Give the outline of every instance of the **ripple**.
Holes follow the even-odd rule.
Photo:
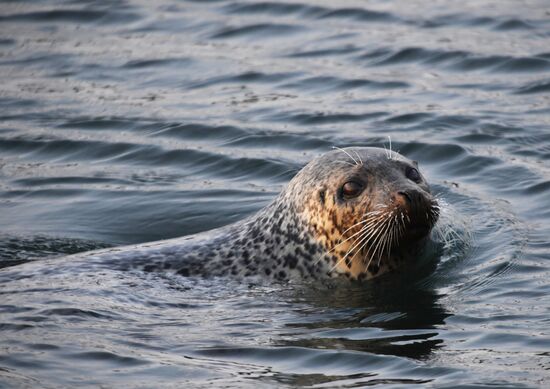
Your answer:
[[[340,9],[328,10],[317,17],[320,19],[337,18],[342,18],[356,21],[371,22],[385,22],[399,20],[396,16],[390,13],[374,11],[361,8],[338,8]]]
[[[498,31],[526,31],[536,29],[535,25],[540,24],[533,20],[513,18],[502,18],[486,16],[474,16],[467,13],[454,13],[450,14],[437,16],[425,21],[420,22],[419,25],[424,28],[446,28],[454,26],[471,28],[472,27],[485,27],[491,30]]]
[[[246,15],[247,14],[264,14],[276,16],[287,16],[292,15],[304,18],[325,19],[344,19],[352,21],[369,22],[386,22],[400,20],[396,16],[390,13],[371,10],[363,8],[332,8],[295,3],[258,2],[253,4],[237,3],[230,4],[224,8],[225,12],[232,14]]]
[[[422,21],[418,25],[424,28],[436,28],[454,26],[476,27],[479,26],[488,26],[497,23],[497,20],[494,18],[486,16],[471,16],[470,14],[460,13],[451,13],[453,14],[440,15],[432,18],[428,20]]]
[[[15,331],[23,331],[29,329],[35,328],[35,326],[29,324],[25,324],[5,323],[1,323],[0,321],[0,331],[4,331],[8,332]],[[0,359],[1,361],[1,357],[0,355]]]
[[[358,58],[365,59],[376,59],[382,57],[382,59],[373,63],[373,65],[378,66],[390,65],[403,63],[416,62],[422,62],[432,64],[437,64],[459,59],[466,57],[468,53],[461,51],[450,51],[432,50],[416,47],[407,47],[395,52],[393,52],[389,49],[382,48],[366,54]]]
[[[356,52],[360,50],[360,48],[352,45],[349,45],[344,47],[339,47],[327,49],[310,50],[306,51],[300,51],[292,53],[286,56],[289,58],[312,58],[332,56],[336,56],[350,54]]]
[[[532,58],[528,57],[524,58],[514,58],[503,56],[489,56],[485,57],[479,56],[470,56],[472,57],[461,60],[450,66],[451,69],[469,71],[485,69],[491,69],[506,72],[527,72],[546,71],[550,70],[550,61],[544,59]]]
[[[494,28],[495,30],[500,31],[526,30],[530,30],[534,29],[534,26],[533,26],[527,22],[520,19],[511,19],[500,22]]]
[[[17,153],[30,154],[34,158],[48,158],[55,157],[57,161],[86,161],[116,158],[122,155],[128,154],[142,150],[141,146],[129,143],[112,143],[100,141],[84,140],[52,139],[32,138],[16,137],[18,138],[5,139],[0,142],[0,148],[11,153]]]
[[[545,93],[550,92],[550,80],[536,80],[538,81],[531,82],[519,88],[514,91],[515,94],[532,94]]]
[[[249,132],[244,129],[232,126],[212,126],[199,123],[182,124],[176,123],[166,125],[162,128],[154,131],[149,134],[153,137],[170,137],[187,140],[203,140],[207,139],[226,140],[242,137],[249,135]]]
[[[90,318],[96,319],[111,320],[115,319],[115,316],[111,314],[100,313],[95,311],[89,310],[85,310],[77,308],[54,308],[52,309],[46,309],[38,312],[38,314],[50,317],[53,316],[71,317],[86,320]]]
[[[65,255],[107,247],[106,243],[80,239],[62,238],[40,235],[36,236],[14,235],[2,235],[0,238],[0,267],[9,266],[42,257],[47,257]],[[81,184],[80,180],[76,181]]]
[[[399,81],[378,81],[362,79],[344,79],[336,77],[324,76],[318,76],[316,77],[312,77],[304,78],[298,81],[281,85],[281,88],[297,90],[322,91],[328,92],[336,90],[351,90],[361,88],[380,90],[389,89],[397,89],[408,88],[409,84]]]
[[[126,69],[139,69],[152,67],[153,68],[165,66],[187,66],[194,61],[190,58],[180,57],[182,58],[172,58],[152,59],[134,60],[126,62],[121,68]]]
[[[550,70],[550,60],[545,59],[541,58],[526,57],[524,58],[519,58],[509,59],[505,61],[494,69],[498,71],[513,72],[531,72],[546,71]]]
[[[528,194],[539,194],[550,193],[550,180],[544,180],[546,181],[539,182],[531,185],[525,188],[525,192]]]
[[[403,367],[407,364],[404,360],[364,353],[358,353],[351,351],[319,350],[297,347],[259,348],[248,348],[232,347],[230,348],[208,348],[194,351],[199,356],[220,359],[236,360],[242,362],[249,361],[253,363],[260,362],[274,364],[276,368],[289,372],[304,373],[317,370],[322,367],[325,371],[329,370],[333,374],[341,374],[364,373],[365,365],[372,369],[383,367],[385,371],[390,372],[394,369]],[[345,365],[345,372],[341,369]]]
[[[340,123],[355,122],[361,122],[367,120],[375,119],[387,114],[379,112],[361,114],[345,113],[328,113],[323,112],[311,113],[299,113],[285,112],[276,114],[270,116],[270,119],[274,121],[291,122],[301,125],[316,125]]]
[[[379,48],[357,57],[358,61],[363,62],[367,61],[368,66],[383,66],[413,63],[417,63],[427,65],[435,65],[445,70],[474,71],[489,69],[500,72],[545,72],[550,70],[550,60],[541,56],[530,57],[492,56],[482,56],[469,52],[458,50],[449,51],[439,50],[433,50],[417,47],[406,47],[397,51],[386,48]]]
[[[254,40],[275,39],[275,37],[279,38],[286,35],[293,35],[304,30],[304,27],[288,24],[258,23],[237,27],[226,27],[211,35],[210,38],[213,39],[247,38]]]
[[[4,38],[0,39],[0,45],[3,46],[8,46],[13,45],[17,42],[16,41],[15,39],[11,39]]]
[[[303,135],[287,134],[273,134],[266,133],[262,134],[250,134],[230,141],[224,144],[226,146],[251,147],[257,147],[269,143],[271,148],[279,148],[284,150],[293,149],[302,151],[305,150],[311,150],[327,148],[331,145],[329,142],[324,140]]]
[[[419,113],[404,114],[393,116],[389,118],[385,119],[385,122],[391,124],[407,124],[411,123],[422,122],[427,119],[433,117],[433,114],[419,112]]]
[[[63,129],[99,130],[130,130],[138,127],[138,123],[131,119],[126,118],[108,117],[77,117],[63,120],[62,122],[56,125],[56,128]]]
[[[103,11],[95,10],[56,9],[56,10],[21,13],[17,13],[9,15],[0,16],[0,22],[7,23],[5,22],[14,23],[23,21],[36,22],[48,22],[52,23],[57,22],[85,24],[87,23],[110,24],[130,23],[142,18],[139,14],[128,11],[119,11],[112,9]]]
[[[204,81],[196,82],[187,85],[188,88],[195,89],[216,85],[231,83],[241,84],[254,83],[276,83],[293,78],[300,73],[273,73],[269,74],[256,71],[254,72],[247,72],[236,75],[215,77]]]
[[[89,351],[83,352],[69,354],[65,355],[66,358],[71,359],[83,361],[95,362],[111,364],[121,367],[138,366],[148,364],[149,362],[143,359],[138,358],[119,355],[115,353],[106,351]]]
[[[467,155],[466,149],[462,146],[455,144],[448,143],[448,144],[441,143],[437,144],[431,144],[415,142],[409,142],[403,145],[399,145],[401,152],[410,157],[424,162],[437,163],[453,163],[453,161],[459,161]]]
[[[241,15],[250,14],[288,15],[295,14],[302,16],[315,16],[327,11],[327,9],[323,7],[309,5],[297,3],[271,2],[260,1],[255,3],[251,3],[235,2],[223,8],[223,11],[230,14],[237,14]]]

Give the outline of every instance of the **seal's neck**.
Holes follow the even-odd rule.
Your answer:
[[[186,275],[198,274],[202,275],[219,276],[228,275],[248,277],[272,278],[277,280],[325,278],[331,267],[325,250],[314,237],[300,212],[283,199],[277,198],[275,201],[250,218],[227,227],[220,235],[204,244],[193,246],[186,256],[192,260],[180,270],[181,274]]]

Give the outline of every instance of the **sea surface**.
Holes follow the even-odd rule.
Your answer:
[[[3,276],[22,263],[100,248],[189,235],[239,221],[269,203],[306,162],[336,146],[390,147],[419,162],[447,213],[442,236],[436,239],[429,265],[362,284],[254,284],[221,279],[189,279],[175,275],[113,270],[72,277],[57,274],[5,280],[0,285],[0,388],[47,388],[102,387],[135,388],[223,387],[231,388],[329,387],[550,388],[550,3],[544,0],[387,1],[239,0],[198,1],[39,1],[0,1],[0,265]]]

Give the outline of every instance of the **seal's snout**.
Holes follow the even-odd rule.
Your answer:
[[[403,190],[397,191],[393,197],[395,204],[402,212],[405,217],[408,235],[412,237],[418,237],[426,235],[431,229],[439,217],[439,207],[436,201],[428,194],[418,190],[412,189]]]
[[[413,214],[417,212],[422,208],[426,207],[426,199],[424,195],[420,192],[416,190],[401,190],[403,191],[398,191],[394,197],[395,201],[398,205],[406,210],[409,214]]]
[[[407,206],[413,201],[411,195],[405,191],[398,191],[397,194],[396,199],[398,203],[400,203],[401,206]]]

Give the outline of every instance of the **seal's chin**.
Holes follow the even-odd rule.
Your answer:
[[[434,225],[428,224],[420,224],[416,225],[412,225],[407,229],[406,234],[406,239],[412,241],[416,241],[421,240],[429,235],[433,226]]]
[[[412,242],[422,240],[428,236],[437,221],[439,217],[439,206],[435,200],[425,200],[429,204],[424,208],[416,209],[412,212],[408,212],[406,217],[409,222],[405,224],[404,237],[405,239]]]

